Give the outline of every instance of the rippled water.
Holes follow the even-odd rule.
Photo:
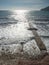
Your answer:
[[[36,11],[32,12],[34,11],[20,10],[16,10],[14,11],[0,11],[0,51],[3,52],[3,51],[7,52],[6,50],[8,49],[8,53],[10,51],[12,53],[16,53],[21,51],[22,49],[22,45],[21,44],[23,41],[23,48],[24,52],[29,52],[27,53],[33,55],[38,53],[39,52],[40,54],[40,50],[37,45],[34,39],[33,40],[34,36],[33,33],[31,33],[33,32],[28,30],[29,26],[29,22],[33,28],[34,27],[38,29],[37,31],[39,35],[39,37],[40,35],[42,39],[47,48],[49,49],[49,12],[46,12],[42,11],[44,12],[40,11]],[[32,49],[35,47],[36,47],[36,50],[35,51],[31,51],[35,49]],[[47,38],[46,44],[44,40],[46,40]],[[32,48],[32,44],[33,46],[33,48]],[[31,39],[32,37],[32,41]],[[36,51],[37,50],[39,51]]]
[[[21,12],[15,11],[14,10],[13,14],[7,15],[6,17],[8,18],[6,19],[7,18],[0,19],[1,20],[0,23],[0,44],[9,44],[9,43],[11,44],[14,43],[12,44],[17,43],[20,41],[26,40],[30,38],[28,37],[32,37],[32,35],[31,31],[28,31],[27,28],[29,27],[25,17],[24,11],[19,11]],[[12,19],[13,19],[13,20],[12,21]],[[2,21],[2,22],[1,23],[1,21]]]

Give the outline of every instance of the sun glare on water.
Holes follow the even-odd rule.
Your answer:
[[[26,12],[28,11],[26,10],[15,10],[14,12],[18,14],[22,14],[21,15],[25,13]]]
[[[12,17],[16,20],[23,22],[26,21],[26,16],[25,18],[27,11],[28,10],[14,10],[13,13],[15,15],[10,16]]]

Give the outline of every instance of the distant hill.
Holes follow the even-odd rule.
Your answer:
[[[41,9],[41,11],[49,11],[49,5],[48,7]]]

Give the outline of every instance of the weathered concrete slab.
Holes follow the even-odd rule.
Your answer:
[[[41,51],[44,50],[46,50],[46,48],[43,42],[40,37],[36,31],[37,30],[30,30],[32,31],[34,36],[35,36],[35,40],[38,46]],[[31,24],[29,23],[30,28],[32,28]],[[34,28],[34,27],[33,26],[33,28]]]

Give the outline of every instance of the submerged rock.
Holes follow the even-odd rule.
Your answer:
[[[0,51],[0,55],[3,53],[9,53],[13,54],[16,53],[20,53],[22,49],[22,45],[20,44],[13,44],[11,45],[5,45],[1,46]]]
[[[28,30],[39,30],[36,28],[28,28]]]
[[[36,40],[31,40],[33,41],[30,41],[25,44],[24,45],[23,49],[24,53],[26,53],[31,56],[36,56],[40,54],[40,50],[37,45],[35,41]]]

